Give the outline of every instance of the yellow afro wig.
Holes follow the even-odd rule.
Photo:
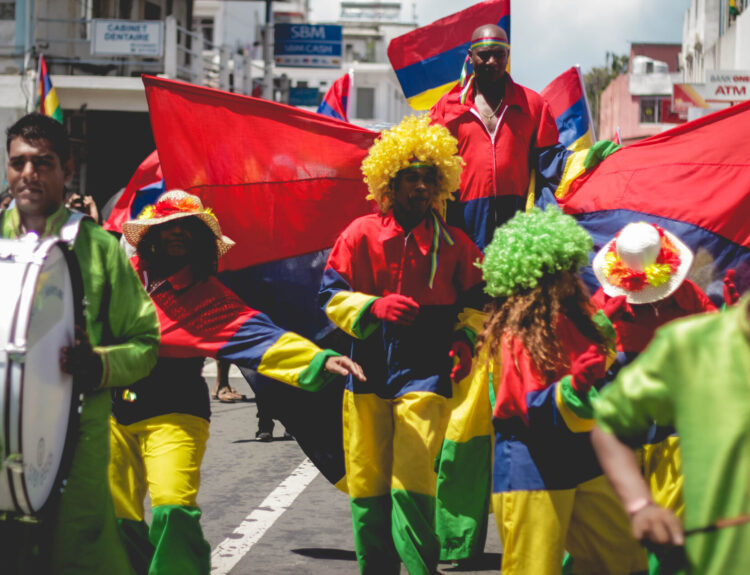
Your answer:
[[[457,155],[457,141],[443,125],[431,124],[428,114],[417,117],[409,116],[392,128],[383,131],[370,149],[361,167],[369,193],[366,199],[374,199],[379,205],[381,212],[385,213],[392,205],[394,192],[390,185],[399,172],[409,167],[410,163],[416,161],[434,166],[437,171],[438,190],[431,206],[443,214],[446,200],[453,199],[453,193],[459,188],[461,171],[464,164],[463,159]]]

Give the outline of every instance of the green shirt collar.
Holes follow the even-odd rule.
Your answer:
[[[21,229],[21,224],[20,215],[16,205],[4,212],[4,217],[2,223],[2,237],[14,239],[21,237],[24,234]],[[61,204],[59,208],[47,218],[44,231],[40,237],[49,237],[59,235],[60,230],[69,217],[71,212],[68,208]]]

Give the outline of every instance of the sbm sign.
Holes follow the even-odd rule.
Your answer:
[[[293,67],[339,68],[342,61],[342,27],[338,25],[323,25],[276,23],[274,29],[274,60],[276,66]]]

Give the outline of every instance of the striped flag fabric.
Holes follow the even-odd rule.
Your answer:
[[[549,104],[551,113],[555,119],[559,135],[559,142],[571,151],[577,151],[589,148],[596,142],[596,137],[584,86],[580,67],[575,65],[553,80],[541,93]]]
[[[38,105],[40,113],[45,115],[51,117],[61,123],[63,122],[63,116],[59,101],[54,87],[51,81],[46,62],[43,55],[39,55],[38,68]]]
[[[122,223],[137,217],[144,207],[154,203],[159,196],[166,190],[158,153],[156,149],[139,165],[113,209],[108,219],[101,226],[106,230],[122,234]]]
[[[470,38],[475,29],[484,24],[496,24],[505,30],[510,42],[510,0],[487,0],[393,39],[388,46],[387,54],[409,104],[416,110],[428,110],[458,82],[470,44]],[[470,66],[466,73],[471,73]]]
[[[736,283],[741,293],[750,287],[750,190],[750,143],[746,136],[750,129],[750,102],[745,102],[676,127],[623,148],[602,162],[596,169],[573,181],[557,202],[564,211],[575,216],[593,237],[596,250],[600,248],[628,223],[642,221],[654,223],[675,234],[692,248],[696,256],[691,276],[715,302],[722,302],[722,279],[727,269],[733,268],[737,270]]]
[[[349,122],[348,108],[350,93],[352,82],[352,73],[350,72],[335,80],[330,87],[318,108],[317,113],[339,120]]]

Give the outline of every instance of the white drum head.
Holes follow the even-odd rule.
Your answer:
[[[17,361],[13,361],[13,354],[8,355],[10,376],[4,395],[8,403],[5,439],[12,455],[20,453],[20,463],[11,466],[9,477],[13,509],[29,514],[39,511],[47,501],[58,482],[58,473],[65,449],[73,394],[73,377],[62,372],[59,364],[61,348],[72,345],[74,338],[75,313],[73,288],[67,263],[61,248],[53,243],[43,243],[36,252],[44,257],[42,265],[28,263],[20,294],[16,295],[17,302],[14,325],[9,336],[11,346],[22,347],[24,354],[17,354]],[[6,497],[2,480],[0,484],[0,507],[8,509]],[[17,262],[16,267],[24,267],[23,262]]]

